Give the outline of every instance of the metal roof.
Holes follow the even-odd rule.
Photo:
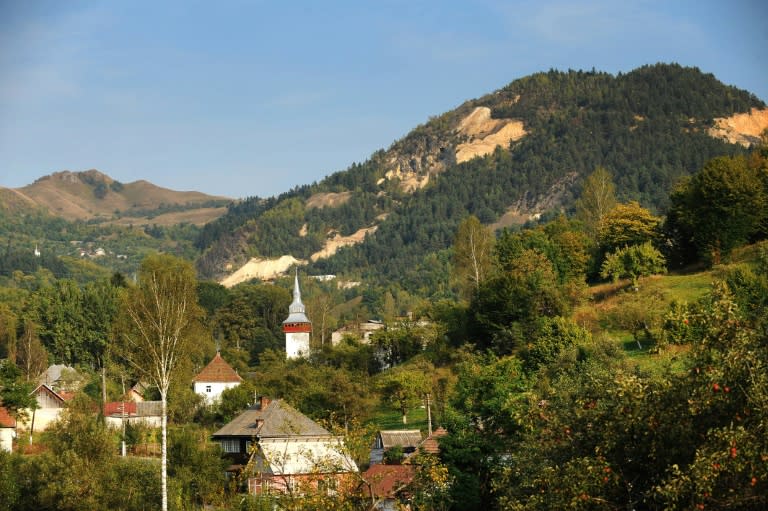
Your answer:
[[[379,432],[382,443],[382,448],[387,449],[396,446],[400,446],[405,448],[418,446],[422,440],[421,432],[418,430],[383,430]]]
[[[331,433],[283,401],[279,399],[266,403],[263,408],[261,403],[257,403],[246,410],[213,434],[213,438],[232,437],[241,437],[265,439],[270,438],[285,438],[315,436],[330,436]]]
[[[293,294],[293,300],[289,307],[289,317],[282,323],[310,323],[310,321],[306,315],[306,310],[304,305],[301,300],[301,295],[298,278],[298,272],[296,271]]]

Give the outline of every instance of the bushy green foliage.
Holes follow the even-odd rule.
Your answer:
[[[269,349],[278,349],[284,345],[284,337],[281,327],[291,300],[290,292],[280,287],[261,284],[242,284],[228,292],[228,298],[224,304],[216,309],[212,319],[212,325],[216,338],[222,343],[222,347],[247,352],[252,363],[257,361],[261,353]]]
[[[610,278],[616,283],[621,278],[632,278],[633,287],[637,287],[638,278],[666,272],[664,256],[649,242],[638,245],[632,245],[620,248],[606,256],[601,268],[601,277]]]
[[[521,356],[527,370],[535,370],[541,366],[553,363],[562,351],[576,346],[588,344],[591,338],[591,334],[586,329],[563,317],[546,317],[539,319],[536,332],[530,343],[522,351]]]
[[[209,441],[209,432],[198,427],[190,426],[174,428],[169,431],[169,444],[168,448],[169,476],[172,482],[169,500],[176,503],[177,509],[189,509],[214,504],[221,504],[224,499],[224,492],[226,480],[225,471],[228,461],[222,457],[220,447],[216,444]]]
[[[7,411],[10,415],[19,419],[27,417],[26,409],[33,409],[37,407],[37,403],[32,393],[34,386],[31,382],[24,380],[22,372],[13,361],[6,359],[0,361],[0,403]]]

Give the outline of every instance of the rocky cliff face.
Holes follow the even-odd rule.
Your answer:
[[[730,117],[715,119],[715,125],[709,130],[709,134],[714,137],[724,139],[731,143],[737,143],[747,147],[760,144],[762,138],[768,129],[768,109],[760,109],[752,108],[749,112],[736,114]]]
[[[398,180],[402,191],[409,192],[422,188],[430,182],[430,177],[442,172],[451,166],[490,154],[498,147],[509,148],[511,142],[516,141],[527,135],[522,121],[514,119],[498,119],[492,117],[491,107],[485,106],[472,106],[467,104],[454,111],[437,118],[413,131],[408,137],[394,144],[385,157],[387,170],[380,183],[386,180]]]

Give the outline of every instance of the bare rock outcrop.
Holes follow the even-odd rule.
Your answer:
[[[768,109],[758,109],[754,108],[749,112],[736,114],[730,117],[715,119],[715,125],[708,132],[710,136],[726,140],[731,143],[737,143],[747,147],[761,142],[761,136],[768,127]]]
[[[289,255],[285,255],[275,259],[270,259],[252,258],[248,262],[233,273],[220,281],[220,284],[228,288],[232,287],[240,283],[253,279],[268,280],[273,279],[283,274],[294,265],[301,264],[306,264],[306,262],[297,259]]]
[[[490,108],[481,106],[476,108],[460,122],[456,132],[467,137],[468,141],[457,146],[456,151],[456,160],[458,164],[476,157],[490,154],[499,146],[505,147],[512,141],[516,141],[526,135],[522,121],[511,119],[492,119]]]

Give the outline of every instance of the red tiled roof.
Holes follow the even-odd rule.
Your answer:
[[[420,448],[421,451],[431,454],[439,454],[439,438],[444,436],[448,434],[447,430],[441,427],[440,427],[434,431],[432,435],[428,437],[421,443]]]
[[[71,400],[74,398],[75,394],[74,392],[63,391],[59,391],[61,392],[58,392],[59,396],[66,402]]]
[[[16,422],[15,418],[10,415],[8,411],[5,407],[0,407],[0,427],[12,428],[16,428]]]
[[[104,408],[104,416],[121,415],[136,415],[137,411],[137,403],[132,401],[121,401],[119,402],[109,402],[105,403]]]
[[[241,382],[242,378],[237,373],[220,355],[218,352],[212,361],[192,380],[195,382]]]
[[[386,497],[390,498],[395,497],[397,492],[402,489],[413,481],[415,474],[415,467],[412,465],[394,465],[374,464],[364,474],[364,480],[370,484],[375,497]]]

